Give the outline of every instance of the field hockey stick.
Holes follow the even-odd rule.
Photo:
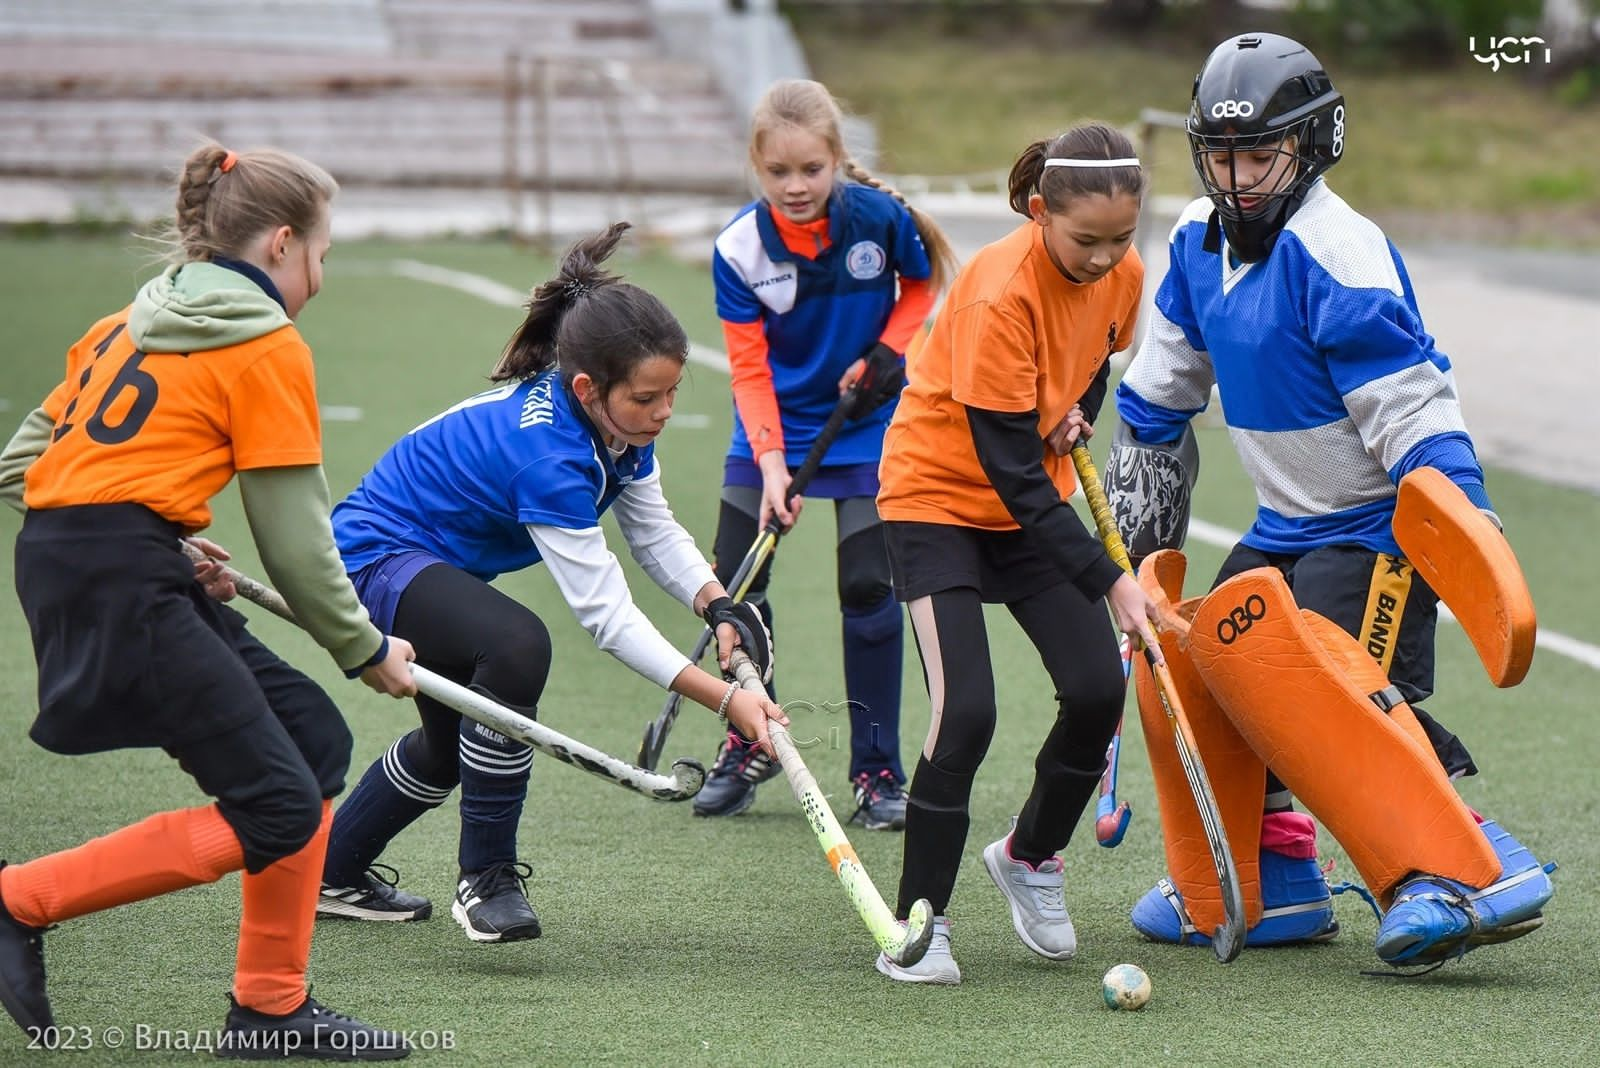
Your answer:
[[[1172,728],[1179,759],[1201,820],[1215,867],[1222,898],[1225,922],[1212,933],[1212,947],[1217,958],[1225,964],[1235,959],[1244,946],[1246,932],[1245,911],[1242,888],[1217,803],[1195,739],[1167,666],[1156,661],[1154,650],[1146,645],[1143,652],[1154,675],[1161,706]],[[1109,555],[1126,573],[1133,575],[1132,566],[1088,450],[1081,438],[1070,451],[1101,538]]]
[[[686,758],[674,762],[671,776],[647,772],[507,708],[481,694],[413,663],[410,670],[420,692],[482,725],[548,755],[635,792],[662,801],[683,801],[695,796],[703,786],[706,772],[699,762]],[[226,569],[240,596],[293,624],[299,625],[288,605],[276,591],[230,567]],[[198,563],[211,559],[185,540],[185,552]]]
[[[791,482],[788,494],[790,499],[802,495],[819,468],[826,453],[842,429],[857,395],[857,387],[853,384],[844,393],[821,430]],[[781,521],[774,515],[760,532],[745,555],[728,586],[728,595],[736,602],[742,602],[759,571],[774,550],[784,531]],[[637,760],[642,768],[653,770],[660,760],[668,734],[674,725],[682,704],[682,695],[673,693],[668,696],[656,718],[645,727]],[[690,654],[691,662],[698,664],[714,638],[714,629],[705,627]]]
[[[768,734],[791,787],[846,894],[882,952],[900,967],[911,967],[924,957],[932,937],[933,910],[926,898],[913,903],[905,924],[898,921],[876,888],[843,831],[819,786],[803,761],[787,729],[775,721],[767,721]],[[743,650],[735,650],[729,662],[742,688],[764,696],[765,689],[753,664]]]
[[[1131,805],[1125,801],[1119,804],[1116,799],[1116,793],[1122,732],[1122,718],[1119,717],[1116,729],[1107,750],[1107,766],[1102,776],[1096,810],[1095,831],[1097,843],[1103,847],[1111,848],[1120,844],[1131,821]],[[1125,634],[1119,642],[1125,688],[1131,672],[1132,654],[1131,642]]]

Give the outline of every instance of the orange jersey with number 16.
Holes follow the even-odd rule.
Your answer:
[[[97,324],[68,351],[66,379],[45,399],[44,410],[56,423],[49,446],[27,470],[24,502],[31,509],[110,503],[140,503],[191,532],[203,529],[212,521],[208,502],[240,470],[321,463],[320,427],[311,352],[292,323],[235,345],[187,353],[147,353],[137,348],[128,331],[129,307]]]

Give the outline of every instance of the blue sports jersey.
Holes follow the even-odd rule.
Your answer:
[[[529,380],[503,385],[465,400],[402,437],[333,511],[333,530],[348,573],[354,573],[383,557],[402,552],[425,552],[485,581],[538,563],[541,558],[524,525],[531,524],[580,530],[593,528],[629,482],[647,477],[654,469],[653,445],[628,449],[615,460],[555,370]]]
[[[1263,552],[1301,554],[1324,545],[1351,544],[1398,554],[1391,527],[1398,481],[1415,467],[1435,466],[1456,482],[1479,507],[1489,508],[1483,475],[1462,418],[1449,362],[1425,331],[1400,254],[1380,230],[1318,180],[1264,261],[1239,263],[1224,244],[1220,254],[1202,248],[1212,207],[1204,197],[1192,203],[1171,232],[1169,269],[1158,292],[1147,337],[1115,394],[1119,413],[1138,438],[1152,443],[1174,441],[1187,421],[1207,407],[1215,383],[1231,436],[1257,492],[1258,513],[1242,542]]]
[[[898,298],[897,275],[921,280],[932,274],[927,254],[907,209],[891,195],[861,184],[839,183],[830,198],[828,211],[830,247],[814,260],[797,256],[785,246],[764,199],[744,207],[717,237],[712,265],[718,316],[729,323],[763,322],[788,463],[798,467],[839,399],[838,382],[850,365],[867,353],[877,341]],[[896,407],[891,402],[864,419],[847,424],[825,456],[828,466],[878,462],[883,434]],[[736,412],[729,458],[753,459],[744,427]]]

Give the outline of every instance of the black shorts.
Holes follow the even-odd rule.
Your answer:
[[[38,664],[39,714],[29,734],[40,746],[57,753],[78,754],[134,747],[180,749],[272,714],[326,737],[301,742],[315,751],[347,749],[349,736],[335,707],[317,685],[278,660],[246,631],[244,617],[206,596],[179,545],[180,529],[139,504],[106,504],[29,511],[15,545],[17,592],[31,631]],[[334,781],[343,771],[331,766],[319,778]]]
[[[901,521],[885,521],[884,526],[889,552],[891,573],[896,597],[904,603],[952,588],[974,588],[985,603],[1011,603],[1067,580],[1058,568],[1038,550],[1024,530],[992,531],[963,526]]]

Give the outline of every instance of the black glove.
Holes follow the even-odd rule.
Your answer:
[[[714,633],[719,624],[727,623],[735,629],[740,647],[750,658],[764,684],[770,682],[773,676],[774,651],[770,632],[756,607],[748,603],[735,603],[728,595],[711,600],[703,614],[704,620]]]
[[[848,417],[853,420],[863,418],[897,396],[903,388],[906,381],[904,360],[901,355],[882,342],[878,342],[864,356],[864,367],[855,384],[857,396]]]

